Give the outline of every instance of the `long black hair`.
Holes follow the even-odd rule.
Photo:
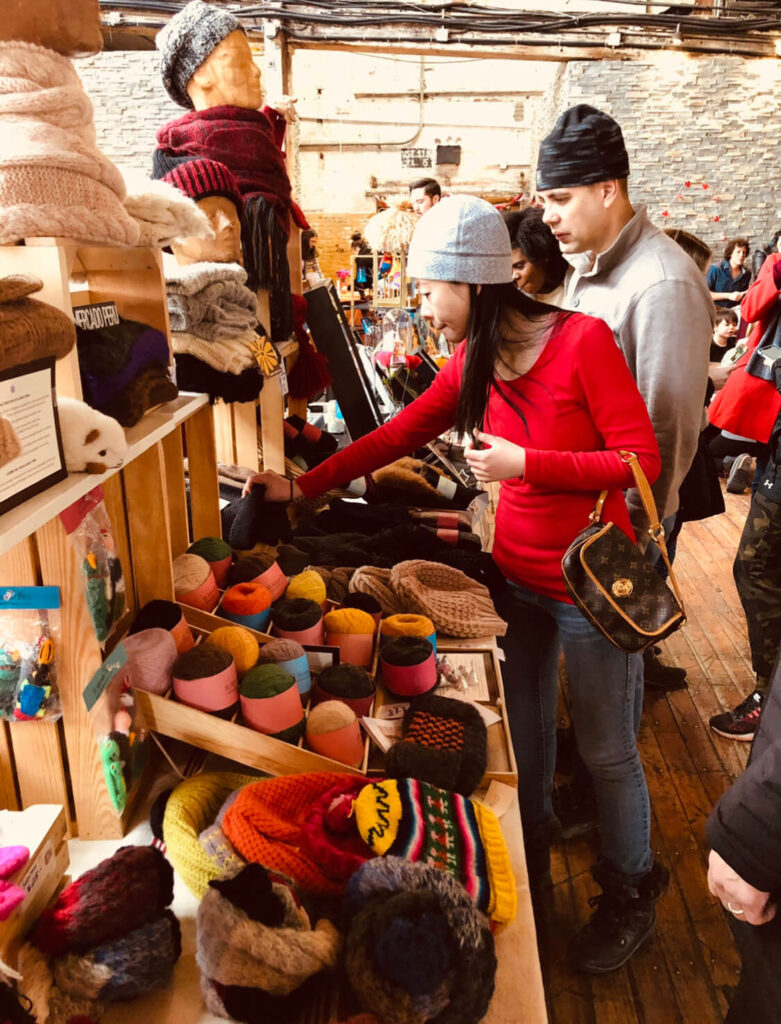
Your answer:
[[[523,256],[534,265],[544,268],[545,276],[540,291],[544,293],[550,292],[557,288],[564,279],[569,266],[562,254],[558,242],[548,226],[543,221],[543,210],[538,207],[528,207],[523,210],[507,212],[503,216],[511,241],[513,249],[519,249]]]
[[[498,386],[495,370],[497,363],[501,362],[500,349],[502,343],[511,339],[514,314],[532,324],[532,333],[538,337],[549,327],[551,315],[557,315],[554,331],[569,315],[556,307],[535,300],[509,283],[497,285],[470,286],[470,311],[467,333],[466,356],[456,414],[455,425],[457,432],[471,434],[474,429],[483,429],[485,413],[492,389],[508,403],[526,425],[526,420],[520,407]]]

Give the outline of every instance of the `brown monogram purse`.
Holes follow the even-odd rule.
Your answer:
[[[602,510],[608,491],[602,491],[589,518],[591,524],[580,532],[562,557],[562,570],[567,591],[583,615],[614,645],[629,653],[641,651],[677,630],[686,621],[683,604],[668,555],[664,535],[650,487],[635,454],[622,451],[621,456],[632,470],[649,523],[648,533],[658,546],[668,570],[670,587],[659,575],[643,552],[613,522],[601,523]]]

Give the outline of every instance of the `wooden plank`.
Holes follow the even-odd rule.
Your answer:
[[[121,316],[152,326],[163,332],[170,343],[170,330],[161,252],[156,249],[140,247],[126,248],[79,245],[75,252],[76,261],[85,271],[91,302],[114,301]]]
[[[63,711],[63,724],[78,834],[82,838],[117,838],[123,835],[122,821],[113,809],[106,785],[94,731],[82,695],[83,689],[101,663],[102,658],[84,596],[80,565],[60,519],[53,519],[38,530],[36,536],[43,584],[60,586],[62,634],[58,664],[58,681]]]
[[[233,403],[233,421],[235,448],[235,463],[257,472],[259,469],[258,436],[258,402]],[[268,383],[267,379],[264,383],[264,390]]]
[[[201,409],[185,422],[185,431],[190,487],[190,501],[192,521],[192,535],[194,540],[207,536],[222,537],[219,504],[214,424],[211,412],[208,406]]]
[[[5,806],[13,806],[8,800],[13,789],[13,779],[10,785],[7,776],[11,763],[9,745],[13,748],[13,760],[19,795],[19,806],[23,808],[36,803],[63,804],[70,828],[70,811],[64,758],[57,722],[10,723],[3,731],[0,743],[6,747],[0,753],[2,760],[0,767],[0,792]],[[39,582],[37,556],[32,538],[28,538],[0,557],[0,578],[6,583],[24,586],[37,586]]]
[[[215,434],[216,454],[219,461],[228,465],[237,464],[233,426],[233,404],[217,401],[213,407],[213,414]]]
[[[263,469],[284,473],[284,432],[283,428],[284,410],[284,402],[278,375],[266,378],[259,399],[260,407]]]
[[[184,470],[184,454],[181,427],[167,436],[162,443],[171,540],[172,555],[175,557],[185,552],[190,543]]]
[[[168,509],[164,481],[164,469],[162,445],[158,442],[127,465],[122,472],[127,511],[133,573],[138,604],[142,606],[152,599],[173,600],[174,596],[171,541],[168,526]]]

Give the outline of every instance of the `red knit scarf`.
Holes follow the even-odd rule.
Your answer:
[[[274,111],[256,111],[233,106],[218,106],[199,111],[193,110],[161,127],[156,133],[159,149],[154,159],[174,163],[197,157],[219,161],[231,170],[237,179],[242,196],[259,194],[273,204],[283,230],[289,234],[290,214],[301,229],[309,226],[302,212],[293,199],[284,156],[275,138],[273,118],[277,116]]]

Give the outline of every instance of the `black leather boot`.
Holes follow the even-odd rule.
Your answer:
[[[561,839],[561,830],[558,820],[555,816],[529,829],[524,838],[527,871],[530,889],[533,896],[550,887],[552,883],[550,871],[550,847]]]
[[[622,875],[603,863],[599,863],[592,868],[592,875],[604,892],[588,900],[596,909],[590,920],[570,943],[568,954],[571,966],[586,973],[599,974],[611,972],[624,964],[652,932],[655,922],[655,903],[668,886],[670,872],[661,864],[655,861],[649,873],[634,886]]]
[[[686,670],[678,666],[667,665],[661,662],[656,655],[655,648],[648,648],[643,653],[645,687],[669,691],[684,689],[687,687]]]

